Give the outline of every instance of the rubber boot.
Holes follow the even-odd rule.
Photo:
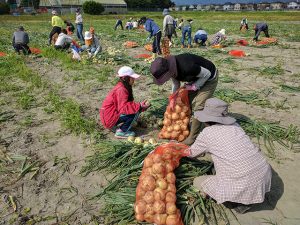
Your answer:
[[[194,118],[193,117],[190,130],[190,134],[189,135],[182,143],[190,146],[191,145],[194,143],[197,137],[201,130],[202,131],[204,128],[204,123],[203,123],[198,120]]]

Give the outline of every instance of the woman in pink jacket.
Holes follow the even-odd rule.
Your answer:
[[[133,95],[132,86],[134,83],[135,79],[141,77],[133,71],[133,69],[127,66],[122,66],[119,70],[117,75],[120,79],[116,86],[110,91],[104,100],[101,107],[100,112],[100,118],[102,123],[105,128],[111,129],[115,127],[119,126],[115,133],[115,137],[120,138],[126,138],[130,136],[135,136],[135,132],[130,131],[132,124],[138,117],[141,112],[147,110],[150,105],[146,100],[139,102],[135,102]]]

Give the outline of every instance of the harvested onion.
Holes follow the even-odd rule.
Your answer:
[[[168,202],[175,203],[177,198],[176,199],[176,194],[172,192],[168,192],[165,197],[166,197],[166,202]]]
[[[168,215],[166,219],[166,225],[177,225],[179,223],[179,219],[178,215],[174,214],[170,215]]]
[[[163,164],[161,163],[157,163],[153,164],[152,168],[152,172],[155,174],[161,174],[165,173],[165,168]]]
[[[144,214],[146,211],[146,202],[142,200],[141,200],[137,202],[136,202],[134,206],[135,213],[138,214]]]
[[[154,202],[153,207],[155,212],[159,214],[165,213],[166,207],[165,203],[163,201],[159,200],[158,200]]]
[[[154,192],[150,191],[147,191],[144,195],[143,200],[148,204],[150,204],[154,202]]]
[[[141,222],[144,221],[144,215],[142,214],[136,214],[135,216],[136,220]]]
[[[181,128],[181,126],[177,124],[173,126],[174,131],[179,131]]]
[[[166,191],[159,188],[156,188],[154,191],[154,195],[155,201],[162,200],[160,201],[165,200],[166,195]]]
[[[174,184],[176,180],[176,177],[174,173],[171,172],[167,174],[166,179],[168,183]]]
[[[166,210],[167,214],[170,214],[168,215],[172,214],[176,214],[177,210],[175,203],[173,203],[167,202],[166,205]]]
[[[152,167],[153,163],[153,161],[151,157],[146,157],[144,160],[144,164],[143,164],[145,168],[150,167]]]
[[[141,188],[145,190],[146,191],[151,191],[155,189],[156,185],[155,178],[153,176],[149,175],[146,176],[141,179]]]
[[[156,214],[153,219],[154,219],[154,223],[158,225],[164,225],[166,224],[167,214]]]
[[[174,113],[173,112],[171,116],[172,120],[178,120],[179,119],[179,115],[175,112]]]
[[[156,183],[157,187],[163,190],[166,190],[168,186],[168,184],[166,180],[162,178],[161,178],[157,180]]]

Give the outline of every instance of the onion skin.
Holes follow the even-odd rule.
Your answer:
[[[177,212],[177,208],[175,204],[173,203],[167,202],[166,205],[166,210],[167,214],[172,215],[172,214],[176,214]]]
[[[143,178],[141,181],[141,187],[146,191],[153,191],[155,189],[156,185],[155,178],[153,176],[149,175],[148,175],[144,177]]]
[[[144,213],[144,218],[146,222],[153,223],[154,219],[152,214],[150,214],[146,213],[145,215]]]
[[[146,202],[142,200],[139,200],[139,201],[135,203],[134,207],[136,215],[137,214],[144,214],[146,211]]]
[[[179,115],[175,112],[174,113],[173,112],[171,116],[172,120],[178,120],[179,119]]]
[[[167,214],[156,214],[154,217],[154,223],[157,225],[166,225]]]
[[[187,116],[186,113],[187,112],[180,112],[180,119],[182,120]]]
[[[159,200],[157,201],[155,201],[153,205],[154,210],[157,214],[161,214],[165,213],[166,207],[165,203],[163,201]]]
[[[147,204],[146,207],[146,214],[153,215],[155,214],[155,212],[152,204]]]
[[[177,124],[173,126],[174,131],[180,131],[181,127],[181,126]]]
[[[151,157],[146,157],[144,160],[144,165],[143,163],[144,167],[148,168],[146,167],[152,167],[153,163],[154,163]]]
[[[185,139],[185,136],[183,135],[179,135],[178,137],[178,141],[181,142]]]
[[[163,122],[164,125],[166,126],[170,126],[171,124],[171,120],[166,118]]]
[[[175,184],[176,178],[175,174],[172,172],[171,172],[166,175],[166,179],[168,183]]]
[[[165,168],[163,164],[161,163],[157,163],[153,164],[152,168],[152,172],[155,174],[164,174],[165,172]]]
[[[172,215],[168,215],[166,219],[166,225],[178,225],[180,221],[179,222],[179,218],[178,215],[174,214],[176,215],[173,214]]]
[[[188,125],[190,120],[188,117],[187,117],[183,119],[183,123],[186,125]]]
[[[147,191],[144,196],[143,199],[147,204],[149,204],[153,203],[155,199],[154,198],[154,192],[150,191]]]
[[[165,200],[166,194],[167,192],[166,191],[159,188],[156,188],[154,191],[154,195],[155,201],[161,201]]]
[[[160,178],[156,180],[156,183],[157,187],[163,190],[166,190],[168,186],[168,182],[164,179],[162,178]]]
[[[165,164],[166,172],[167,173],[172,172],[174,169],[174,167],[172,163],[167,163]]]
[[[176,194],[176,186],[173,184],[169,183],[168,185],[167,192],[171,192],[175,194]]]
[[[154,163],[159,163],[163,161],[163,159],[161,155],[157,154],[153,154],[152,158]]]
[[[173,131],[173,126],[169,126],[167,129],[167,133],[168,131],[169,133]]]
[[[189,131],[188,130],[184,130],[186,131],[183,131],[183,136],[187,137],[189,135]]]
[[[177,195],[171,192],[168,192],[166,195],[166,202],[176,203],[176,198],[177,200],[176,196]]]
[[[181,113],[182,111],[182,107],[178,105],[175,105],[175,112],[177,113]]]

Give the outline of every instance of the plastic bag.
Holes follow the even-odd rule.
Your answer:
[[[239,57],[245,57],[246,55],[244,51],[240,50],[232,50],[230,52],[229,50],[229,54],[232,56]]]
[[[145,50],[152,52],[152,44],[146,44],[144,47]]]
[[[239,41],[238,39],[237,44],[243,46],[247,46],[249,44],[248,41],[247,41],[243,39],[240,40]]]
[[[133,48],[138,47],[138,43],[133,41],[126,41],[123,45],[127,48]]]
[[[191,115],[190,102],[189,104],[188,92],[185,88],[180,88],[173,94],[169,96],[169,104],[164,115],[163,127],[159,134],[159,138],[167,139],[176,140],[181,142],[187,138],[189,134],[189,130],[188,127]]]
[[[180,211],[176,206],[176,188],[175,184],[176,178],[173,172],[175,168],[179,166],[179,160],[183,157],[189,155],[189,147],[183,144],[173,143],[167,143],[159,146],[145,158],[142,171],[136,191],[136,201],[134,207],[136,220],[141,222],[145,221],[149,223],[154,223],[158,225],[183,225]]]
[[[37,48],[30,47],[30,50],[32,54],[41,54],[42,53],[41,49]]]
[[[164,37],[162,40],[162,53],[165,58],[169,56],[170,54],[170,49],[169,45],[170,41],[167,37]]]
[[[81,57],[79,53],[79,49],[74,45],[71,46],[72,52],[73,54],[72,59],[80,61],[81,59]]]

